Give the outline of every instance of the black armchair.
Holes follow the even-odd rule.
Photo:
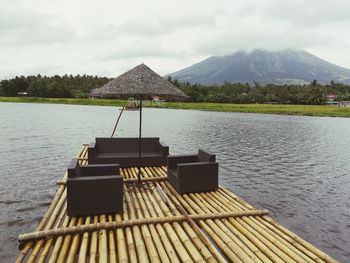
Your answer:
[[[68,168],[67,191],[67,214],[70,216],[80,216],[107,213],[118,213],[123,211],[123,179],[119,174],[119,165],[117,164],[88,165],[80,166],[79,161],[73,158]]]
[[[182,194],[186,193],[195,192],[199,192],[212,191],[218,189],[218,164],[215,160],[215,155],[210,154],[203,150],[199,150],[197,155],[182,155],[168,156],[168,180],[177,191]]]

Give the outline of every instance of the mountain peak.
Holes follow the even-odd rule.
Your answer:
[[[301,84],[308,83],[315,79],[323,83],[328,83],[332,80],[337,82],[350,83],[350,70],[338,66],[321,59],[302,49],[290,48],[281,50],[273,51],[261,49],[256,49],[248,51],[241,50],[228,55],[220,56],[212,56],[187,68],[168,75],[183,82],[198,83],[206,85],[213,85],[222,84],[226,81],[227,82],[235,83],[239,82],[244,83],[252,83],[256,81],[262,84],[274,83],[275,84]]]

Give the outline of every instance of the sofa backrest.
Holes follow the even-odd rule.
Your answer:
[[[116,152],[128,153],[139,152],[139,138],[129,138],[125,137],[123,138],[96,138],[96,146],[97,152],[111,153]],[[153,152],[158,151],[159,143],[159,138],[141,138],[142,152]]]
[[[216,156],[213,154],[211,154],[204,150],[200,149],[198,151],[198,162],[215,162]]]

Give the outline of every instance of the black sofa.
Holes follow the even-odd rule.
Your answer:
[[[198,154],[192,155],[176,155],[168,156],[167,168],[168,180],[175,189],[181,194],[189,193],[194,192],[203,192],[216,190],[218,187],[218,164],[215,160],[215,155],[209,153],[203,150],[199,150]]]
[[[73,158],[68,168],[67,189],[67,214],[70,216],[81,216],[97,214],[119,213],[123,211],[123,178],[119,174],[119,164],[95,165],[88,165],[80,166],[78,160],[74,159]]]
[[[88,148],[88,164],[95,164],[118,163],[122,167],[133,167],[139,165],[139,138],[96,138],[96,142],[90,144]],[[159,166],[166,165],[170,147],[162,145],[158,138],[141,138],[141,167],[150,166]]]

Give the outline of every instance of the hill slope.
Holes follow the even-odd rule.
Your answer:
[[[223,84],[225,81],[233,83],[239,82],[243,83],[247,82],[252,83],[256,81],[262,84],[272,83],[279,84],[299,84],[308,83],[315,79],[323,83],[328,83],[332,80],[344,83],[350,83],[350,69],[343,68],[328,62],[313,55],[304,50],[288,49],[274,52],[263,50],[254,50],[250,52],[239,51],[230,55],[222,56],[212,56],[204,60],[189,67],[168,75],[182,82],[198,83],[206,85]]]

